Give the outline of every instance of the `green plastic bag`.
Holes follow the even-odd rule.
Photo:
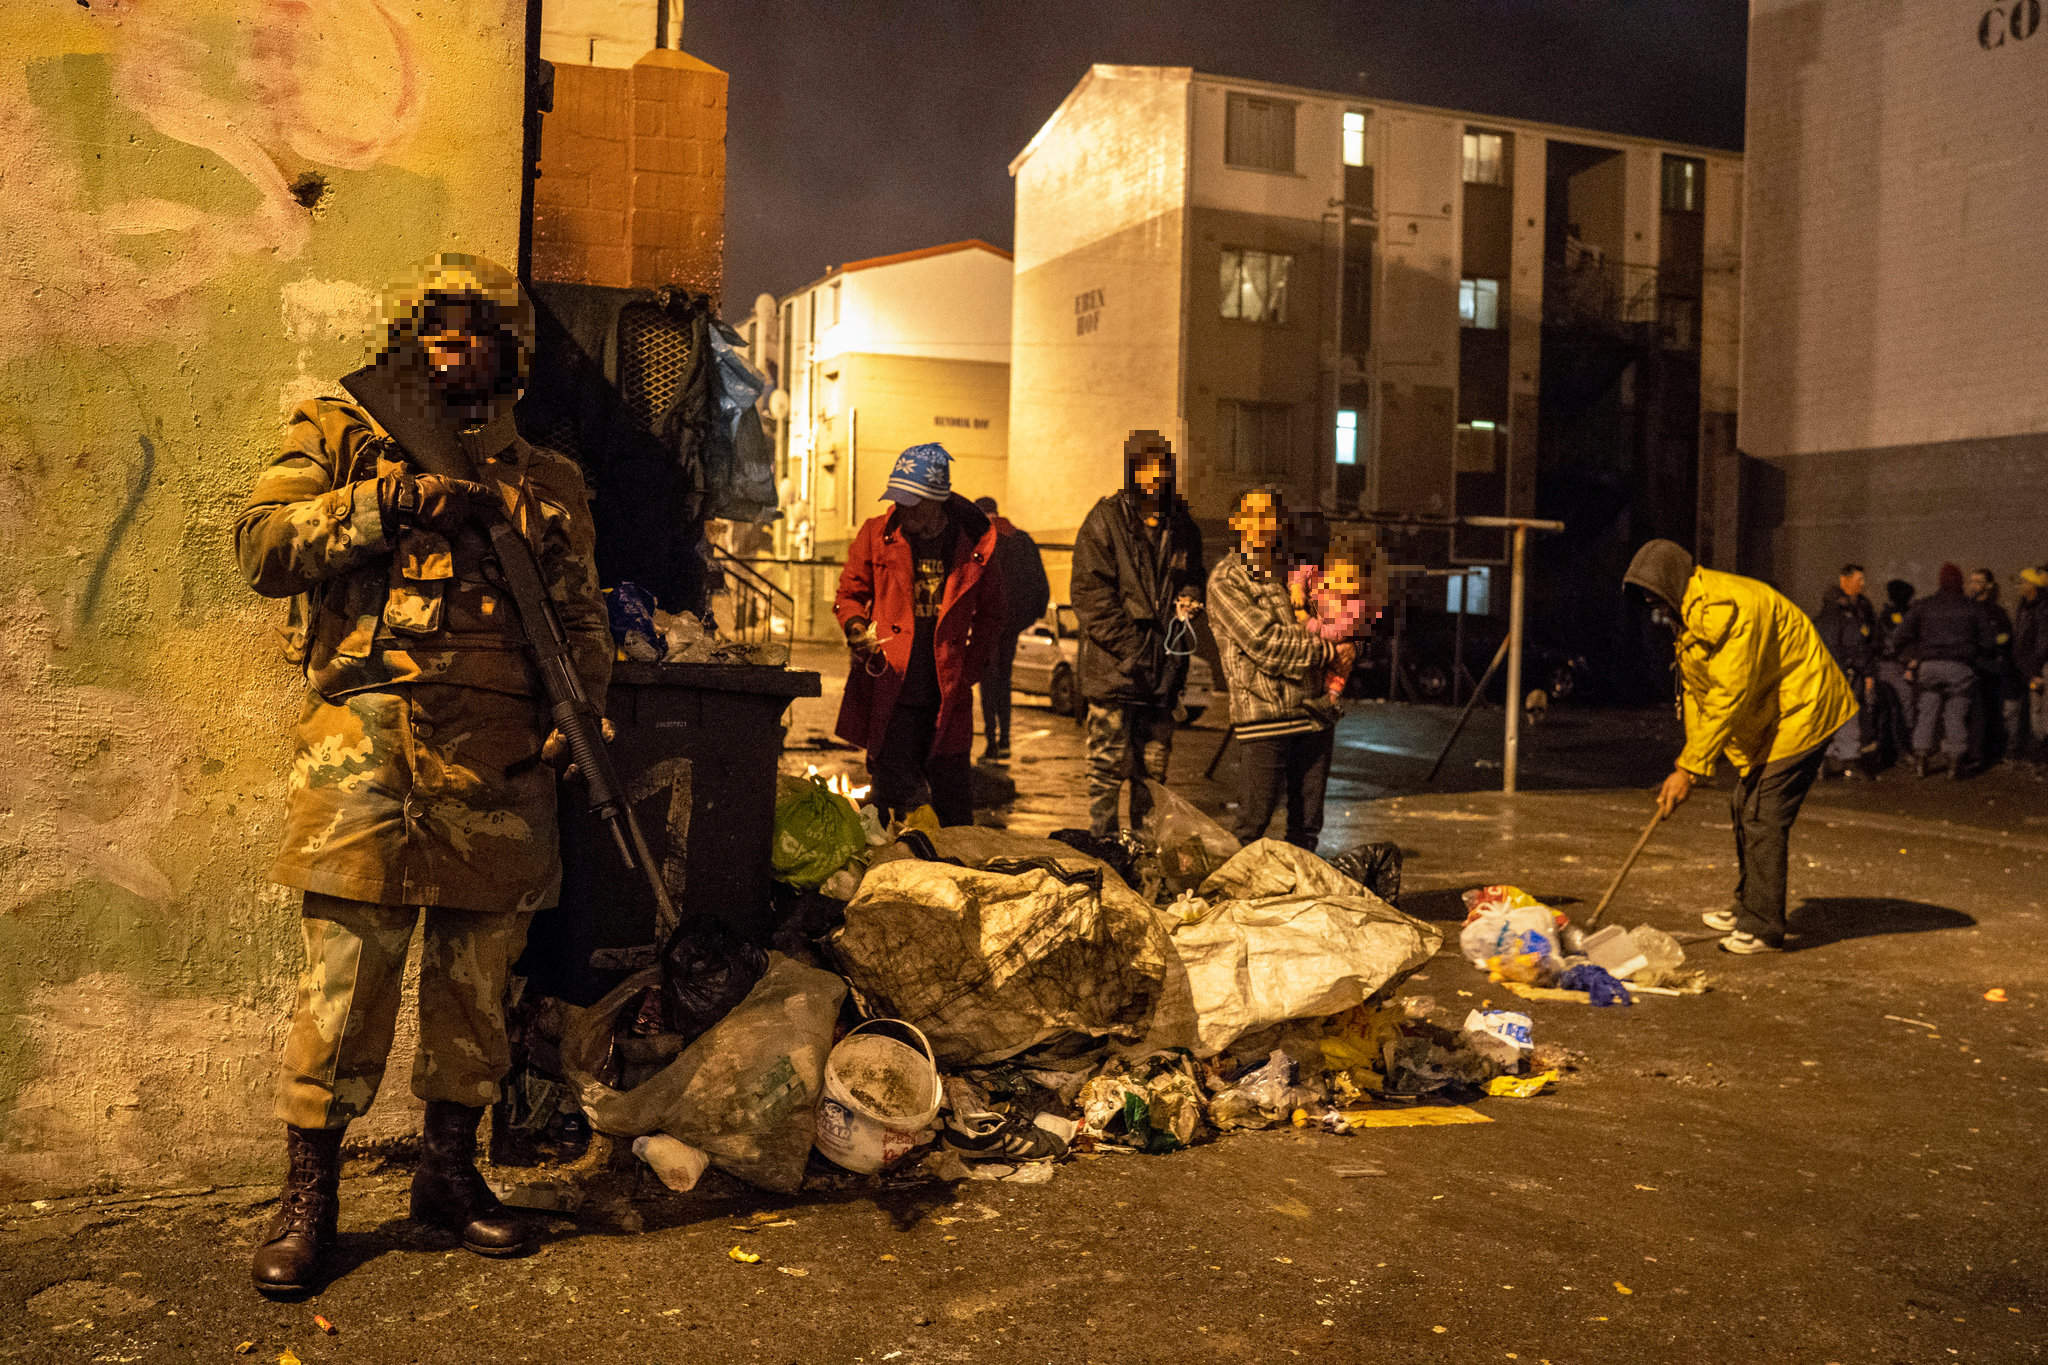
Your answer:
[[[867,846],[860,818],[851,801],[830,791],[820,779],[784,776],[779,779],[772,854],[773,873],[776,879],[802,890],[815,889]]]

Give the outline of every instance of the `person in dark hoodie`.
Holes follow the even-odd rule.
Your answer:
[[[1911,752],[1911,734],[1915,721],[1916,699],[1905,661],[1900,657],[1896,640],[1898,631],[1915,596],[1915,589],[1908,580],[1892,579],[1886,585],[1887,602],[1878,615],[1879,647],[1876,671],[1881,690],[1880,731],[1888,762]]]
[[[1977,660],[1979,694],[1981,701],[1973,726],[1972,758],[1977,764],[1986,765],[2010,758],[2018,719],[2017,701],[2023,692],[2013,654],[2014,624],[2001,602],[1998,580],[1992,568],[1978,568],[1967,575],[1964,594],[1990,619],[1993,642],[1992,651]]]
[[[1166,781],[1177,708],[1194,648],[1194,616],[1201,611],[1206,576],[1201,535],[1177,491],[1174,451],[1158,431],[1136,430],[1125,441],[1125,487],[1101,499],[1084,520],[1073,550],[1070,593],[1081,631],[1078,661],[1079,684],[1086,703],[1091,833],[1102,839],[1117,834],[1119,792],[1126,778],[1132,781],[1131,826],[1141,827],[1152,803],[1144,780]]]
[[[1807,615],[1769,585],[1749,578],[1695,566],[1690,553],[1669,540],[1652,540],[1636,552],[1623,581],[1648,595],[1654,614],[1675,632],[1686,744],[1656,798],[1660,812],[1668,817],[1725,754],[1737,772],[1732,804],[1737,874],[1733,909],[1703,913],[1704,924],[1727,933],[1720,948],[1739,955],[1778,951],[1785,938],[1789,833],[1821,766],[1824,744],[1856,714],[1855,698]]]
[[[1824,777],[1870,776],[1860,759],[1874,740],[1875,666],[1878,646],[1876,614],[1863,592],[1867,579],[1863,567],[1854,563],[1843,566],[1836,585],[1828,590],[1814,622],[1826,647],[1849,681],[1860,706],[1857,722],[1838,730],[1824,757]]]
[[[1007,612],[1002,634],[992,643],[984,673],[979,681],[986,761],[1003,762],[1010,758],[1012,675],[1018,639],[1024,631],[1043,617],[1050,600],[1050,587],[1040,551],[1031,537],[999,514],[996,498],[986,496],[975,499],[974,506],[989,517],[997,532],[996,560],[1002,579]]]
[[[1906,664],[1917,695],[1912,745],[1916,771],[1923,778],[1933,771],[1937,739],[1952,778],[1966,775],[1970,708],[1977,696],[1976,662],[1994,649],[1992,620],[1964,595],[1964,576],[1959,566],[1945,562],[1938,571],[1938,592],[1913,602],[1893,637],[1893,646]]]
[[[937,443],[910,447],[899,456],[882,498],[894,506],[863,524],[848,551],[834,608],[854,656],[835,732],[848,742],[866,749],[877,806],[891,819],[909,813],[921,785],[929,785],[933,808],[943,826],[972,824],[972,686],[985,672],[988,653],[1002,635],[1008,610],[995,557],[997,532],[987,516],[950,488],[950,455]]]
[[[2023,569],[2013,614],[2014,626],[2013,649],[2016,669],[2019,674],[2024,707],[2015,743],[2018,757],[2029,757],[2048,735],[2048,666],[2048,565]]]

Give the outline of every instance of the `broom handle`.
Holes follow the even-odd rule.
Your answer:
[[[1608,905],[1664,817],[1660,809],[1654,812],[1648,824],[1615,875],[1584,926],[1589,931],[1597,927]]]

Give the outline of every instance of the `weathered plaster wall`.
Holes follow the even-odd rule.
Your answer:
[[[379,288],[434,249],[515,258],[518,222],[524,0],[89,0],[10,0],[0,15],[0,738],[0,1199],[115,1183],[142,1188],[273,1174],[280,1141],[270,1111],[271,1071],[299,954],[295,897],[269,884],[287,741],[301,689],[275,644],[283,606],[253,597],[233,566],[229,524],[295,400],[320,391],[366,356]],[[384,1113],[402,1122],[405,1072],[395,1067]]]

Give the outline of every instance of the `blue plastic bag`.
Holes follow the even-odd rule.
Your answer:
[[[618,648],[627,660],[638,662],[659,662],[667,652],[666,641],[654,622],[655,601],[651,595],[634,583],[627,581],[604,591],[610,628]]]
[[[1632,1005],[1632,998],[1623,984],[1603,968],[1588,963],[1572,967],[1562,974],[1558,983],[1561,988],[1571,990],[1583,990],[1589,992],[1592,1006],[1602,1007],[1614,1004]]]
[[[706,465],[709,515],[737,521],[759,522],[771,519],[777,507],[772,451],[755,406],[770,386],[766,378],[753,368],[738,351],[743,338],[721,322],[713,321],[708,331],[715,367],[713,382],[717,415]]]

